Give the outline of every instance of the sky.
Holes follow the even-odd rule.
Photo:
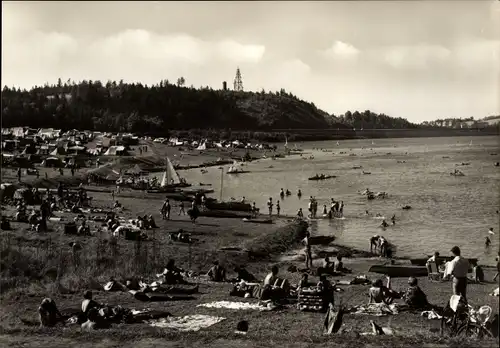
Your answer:
[[[369,110],[416,122],[451,117],[483,117],[500,113],[500,1],[319,1],[173,2],[146,1],[140,2],[56,2],[2,1],[2,85],[25,88],[64,80],[120,80],[153,84],[165,79],[174,82],[182,75],[187,86],[221,88],[223,80],[232,86],[237,66],[241,71],[244,89],[256,91],[284,89],[328,112],[338,115],[348,110]]]

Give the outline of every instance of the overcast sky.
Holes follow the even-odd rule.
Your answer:
[[[2,85],[29,87],[46,82],[55,83],[58,79],[139,81],[150,84],[166,79],[173,81],[183,75],[187,85],[221,87],[223,79],[231,86],[237,65],[242,71],[244,89],[257,91],[285,89],[331,113],[341,114],[348,110],[370,110],[396,117],[403,117],[415,122],[448,117],[481,117],[500,113],[500,2],[477,1],[425,1],[253,2],[49,2],[2,2]]]

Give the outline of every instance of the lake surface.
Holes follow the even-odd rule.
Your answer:
[[[329,205],[330,199],[343,200],[345,220],[311,220],[312,234],[335,235],[338,243],[364,249],[369,249],[369,238],[375,234],[383,235],[397,246],[397,256],[421,257],[437,250],[446,256],[453,245],[461,246],[463,256],[480,258],[483,264],[494,264],[499,245],[499,196],[500,167],[495,167],[494,163],[500,160],[500,156],[492,153],[500,153],[498,137],[481,137],[381,139],[353,140],[339,141],[311,142],[296,144],[304,150],[303,158],[297,155],[275,160],[268,159],[255,161],[244,166],[251,173],[223,176],[222,195],[224,200],[245,196],[248,201],[255,202],[262,212],[267,212],[266,203],[269,197],[280,201],[282,214],[294,215],[301,206],[306,215],[309,195],[318,199],[318,213],[322,212],[323,203]],[[215,191],[212,196],[219,199],[221,184],[221,170],[212,166],[205,175],[198,169],[179,172],[191,183],[211,183]],[[380,213],[388,219],[396,213],[397,223],[383,231],[378,227],[381,221],[364,215],[366,210],[373,214]],[[369,201],[359,193],[367,188],[374,192],[387,191],[390,198]],[[315,173],[334,174],[337,178],[320,181],[308,181]],[[485,250],[484,241],[491,226],[496,233],[492,238],[493,243],[489,250]],[[280,188],[289,189],[293,195],[280,200],[279,196]],[[464,173],[464,177],[450,176],[456,167]],[[303,195],[300,200],[295,193],[300,187]],[[407,211],[401,209],[406,204],[413,206]],[[469,166],[455,166],[463,162],[470,162]],[[369,171],[372,175],[363,175],[362,170]],[[325,152],[318,149],[328,149],[334,152]],[[351,169],[361,165],[363,169]]]

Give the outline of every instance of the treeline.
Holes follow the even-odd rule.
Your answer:
[[[396,118],[388,116],[384,114],[378,114],[367,110],[363,112],[354,111],[356,112],[347,111],[344,115],[338,116],[338,122],[348,125],[358,130],[363,128],[366,129],[410,129],[421,128],[421,126],[410,122],[405,119],[400,117]]]
[[[241,92],[214,90],[208,87],[197,89],[193,87],[184,87],[185,79],[180,77],[175,85],[166,80],[151,86],[136,83],[88,81],[76,82],[69,80],[63,83],[61,79],[54,85],[36,86],[29,90],[5,87],[2,91],[2,127],[27,126],[36,128],[49,127],[64,129],[87,129],[103,131],[146,133],[160,135],[166,134],[170,130],[207,129],[229,129],[238,130],[269,131],[273,129],[320,128],[329,127],[328,114],[316,108],[314,104],[303,101],[283,89],[275,93],[259,92]]]

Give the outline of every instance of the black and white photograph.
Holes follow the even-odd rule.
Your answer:
[[[500,0],[385,0],[332,1],[2,1],[1,100],[0,347],[186,348],[325,347],[499,347],[500,195]]]

